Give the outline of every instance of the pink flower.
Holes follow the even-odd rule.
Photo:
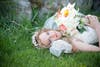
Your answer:
[[[65,31],[67,30],[66,26],[63,24],[62,23],[59,27],[60,30]]]

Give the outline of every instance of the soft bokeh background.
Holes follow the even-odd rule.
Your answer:
[[[65,6],[70,2],[72,3],[75,2],[76,4],[75,8],[77,9],[79,8],[81,12],[87,15],[88,14],[92,14],[98,16],[99,19],[100,17],[100,0],[0,0],[0,67],[100,67],[100,52],[82,52],[71,54],[62,54],[59,58],[54,56],[49,53],[48,49],[37,49],[32,45],[31,38],[32,34],[33,36],[34,31],[42,27],[45,21],[51,16],[60,8],[64,7]]]

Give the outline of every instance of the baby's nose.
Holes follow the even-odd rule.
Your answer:
[[[56,36],[56,34],[52,34],[51,37],[51,38],[55,38]]]

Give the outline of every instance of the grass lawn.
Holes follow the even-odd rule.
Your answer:
[[[70,54],[62,54],[59,58],[52,55],[51,55],[47,49],[36,49],[33,45],[32,47],[31,37],[34,31],[37,26],[42,26],[44,21],[43,21],[36,19],[35,18],[36,22],[32,25],[28,20],[24,19],[21,23],[12,22],[10,25],[4,24],[3,27],[0,27],[0,67],[100,67],[100,52],[82,52]],[[37,23],[38,21],[39,23],[39,24]],[[2,21],[1,19],[0,21]]]

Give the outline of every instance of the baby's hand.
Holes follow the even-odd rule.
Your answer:
[[[99,21],[97,17],[98,16],[88,15],[86,17],[89,21],[89,23],[85,24],[93,28],[94,29],[99,25]]]

